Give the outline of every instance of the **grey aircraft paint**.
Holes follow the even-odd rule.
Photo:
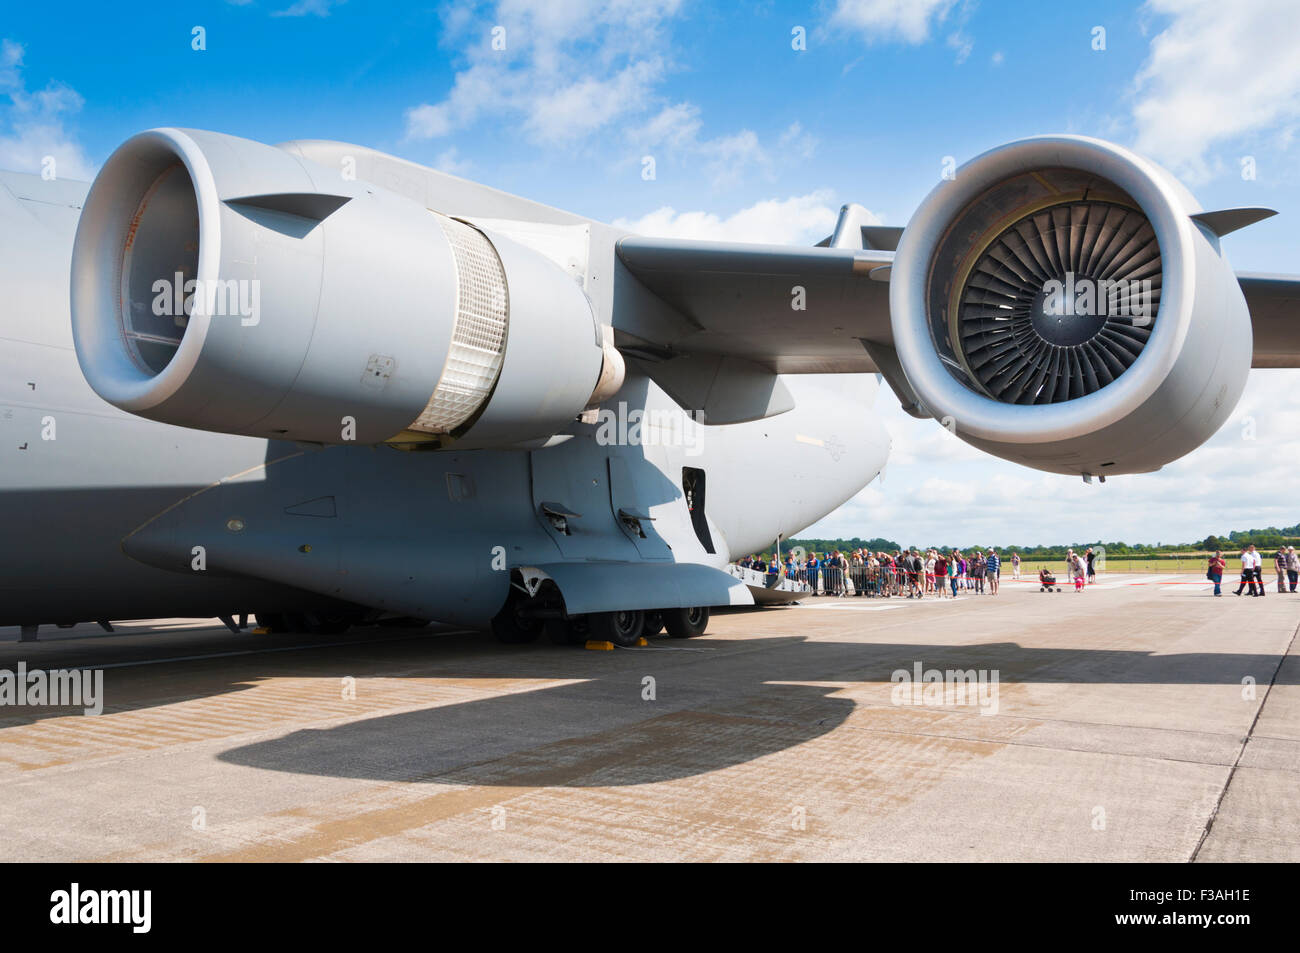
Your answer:
[[[673,604],[678,583],[665,579],[658,594],[654,569],[668,563],[716,568],[808,525],[850,498],[879,473],[888,455],[888,437],[869,411],[876,387],[875,375],[809,376],[787,380],[798,406],[773,418],[728,426],[695,425],[651,380],[631,373],[597,424],[572,424],[569,439],[541,450],[411,452],[385,445],[325,447],[211,433],[148,421],[114,408],[92,392],[79,370],[68,319],[67,271],[84,185],[5,173],[0,180],[0,282],[7,291],[0,329],[0,518],[7,540],[0,577],[0,625],[297,609],[329,597],[426,618],[483,625],[504,602],[510,574],[496,557],[504,550],[507,567],[566,563],[628,567],[627,588],[599,586],[581,600],[585,612],[617,608],[630,587],[649,608]],[[682,485],[682,467],[704,470],[708,481],[707,523],[714,550],[707,553],[690,520]],[[534,506],[537,496],[557,499],[578,513],[569,536],[559,536]],[[694,594],[712,602],[749,601],[720,571]],[[616,515],[619,509],[645,511],[645,538],[629,535]],[[196,571],[194,547],[203,547],[204,568]],[[644,437],[627,431],[645,417]]]
[[[1234,276],[1218,239],[1270,213],[1259,209],[1205,211],[1166,171],[1116,146],[1073,136],[1022,140],[979,156],[934,190],[905,230],[866,225],[860,208],[846,205],[834,234],[814,248],[648,239],[354,145],[306,140],[273,147],[205,131],[160,129],[132,138],[107,161],[94,186],[0,173],[0,516],[8,544],[0,563],[0,625],[179,615],[337,613],[349,607],[479,626],[509,616],[533,638],[536,620],[753,602],[725,564],[800,531],[851,498],[883,470],[890,441],[872,411],[880,373],[912,415],[940,417],[962,440],[1030,467],[1087,477],[1156,469],[1202,442],[1230,412],[1250,367],[1300,365],[1294,319],[1299,282],[1287,276]],[[1153,324],[1091,319],[1072,329],[1023,324],[1041,280],[1069,280],[1077,264],[1086,283],[1119,272],[1162,285]],[[174,270],[201,282],[255,283],[267,311],[254,321],[205,310],[159,323],[148,316],[149,287]],[[357,408],[356,434],[336,426]]]

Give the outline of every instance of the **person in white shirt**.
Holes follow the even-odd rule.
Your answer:
[[[1262,567],[1262,561],[1253,544],[1250,544],[1241,552],[1241,581],[1235,595],[1241,596],[1243,588],[1248,585],[1250,596],[1263,596]]]

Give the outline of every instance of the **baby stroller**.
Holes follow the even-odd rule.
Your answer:
[[[1057,584],[1055,575],[1045,567],[1042,567],[1039,572],[1040,591],[1052,591],[1061,592],[1060,588]]]

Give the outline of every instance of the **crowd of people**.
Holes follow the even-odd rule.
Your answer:
[[[963,593],[997,595],[1004,561],[995,547],[962,549],[912,548],[890,552],[859,549],[845,554],[840,551],[755,555],[742,558],[737,565],[766,574],[769,586],[782,577],[807,585],[810,594],[923,598],[927,595],[952,599]],[[1263,566],[1265,558],[1252,543],[1241,552],[1240,583],[1234,595],[1265,596]],[[1296,593],[1300,575],[1300,556],[1293,545],[1278,549],[1273,558],[1278,593]],[[1090,547],[1083,552],[1066,551],[1066,573],[1078,593],[1096,581],[1097,553]],[[1206,577],[1214,584],[1213,596],[1221,596],[1227,561],[1220,549],[1209,556]],[[1042,566],[1037,577],[1042,588],[1059,588],[1054,573]],[[1013,550],[1007,560],[1013,580],[1021,579],[1021,556]]]
[[[1262,572],[1264,557],[1251,543],[1240,554],[1241,567],[1240,582],[1234,594],[1240,597],[1245,589],[1252,596],[1261,597],[1265,596],[1265,584]],[[1273,557],[1278,593],[1295,593],[1300,575],[1300,557],[1293,546],[1277,549]],[[1222,596],[1222,578],[1227,565],[1222,551],[1216,551],[1208,558],[1207,577],[1214,585],[1214,596]]]
[[[838,550],[796,556],[793,552],[773,557],[763,554],[743,558],[737,565],[765,573],[770,581],[783,577],[808,585],[811,594],[923,598],[927,595],[955,598],[962,593],[997,595],[1004,561],[995,547],[962,550],[933,548],[922,550],[914,548],[890,552],[859,549],[845,554]],[[1020,579],[1021,558],[1014,550],[1009,559],[1012,578]]]

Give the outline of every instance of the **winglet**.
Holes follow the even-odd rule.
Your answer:
[[[1260,207],[1242,207],[1221,210],[1200,212],[1189,216],[1194,220],[1204,225],[1220,237],[1278,214],[1276,210]]]
[[[852,202],[841,208],[834,233],[828,238],[819,243],[819,247],[850,248],[857,250],[878,250],[895,251],[903,228],[874,224],[875,217],[865,207]]]

